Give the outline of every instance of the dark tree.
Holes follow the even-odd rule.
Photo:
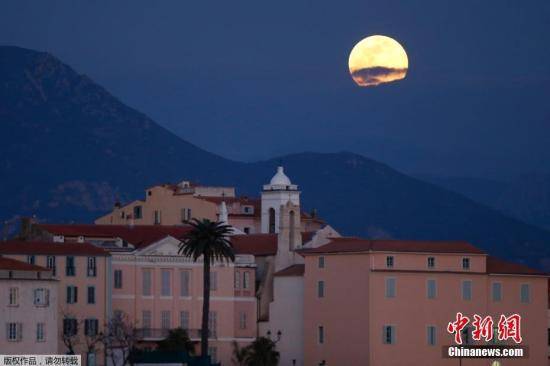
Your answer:
[[[173,352],[185,350],[189,354],[194,354],[194,344],[190,339],[185,329],[180,328],[176,328],[169,331],[169,333],[166,338],[158,342],[158,351],[164,351]]]
[[[232,246],[227,237],[232,233],[232,227],[220,222],[216,222],[206,219],[200,220],[194,219],[188,224],[193,227],[185,236],[179,246],[179,253],[187,257],[191,257],[195,262],[202,257],[203,261],[203,307],[201,333],[201,357],[206,357],[208,353],[209,325],[210,293],[210,270],[211,264],[217,261],[221,262],[226,261],[234,261],[235,258]]]

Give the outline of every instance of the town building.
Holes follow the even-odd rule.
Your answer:
[[[104,365],[104,357],[100,345],[91,341],[103,328],[110,317],[111,311],[111,281],[112,277],[110,253],[87,242],[77,243],[72,243],[45,241],[7,241],[0,243],[0,255],[5,258],[9,258],[46,268],[50,271],[52,278],[56,280],[57,288],[55,292],[50,292],[50,296],[54,294],[59,294],[59,298],[55,295],[57,309],[56,314],[52,319],[57,319],[59,332],[49,333],[48,337],[58,336],[57,346],[57,353],[66,354],[72,346],[74,352],[81,355],[86,366]]]
[[[548,278],[545,274],[524,266],[501,261],[465,242],[443,242],[370,240],[354,238],[335,238],[325,245],[302,251],[305,261],[302,275],[304,284],[304,365],[455,365],[489,365],[493,361],[488,359],[475,359],[461,360],[442,357],[442,347],[453,345],[453,336],[446,331],[448,323],[454,321],[458,311],[471,318],[473,314],[493,316],[495,328],[501,314],[508,316],[516,313],[522,316],[523,345],[529,348],[529,358],[501,360],[500,365],[544,365],[548,363],[547,334]],[[464,339],[471,341],[471,328],[465,328]]]
[[[55,354],[58,350],[58,289],[57,282],[48,268],[0,256],[0,298],[2,302],[0,306],[0,325],[5,331],[0,337],[0,354]]]
[[[117,203],[111,212],[95,220],[97,225],[164,225],[171,226],[184,224],[194,218],[201,219],[205,218],[215,221],[219,220],[222,202],[227,209],[228,223],[240,231],[247,234],[273,232],[277,229],[278,217],[277,213],[271,213],[275,221],[271,228],[261,226],[262,216],[270,214],[269,209],[278,210],[278,204],[285,200],[286,196],[281,192],[291,193],[293,203],[299,203],[299,193],[296,186],[291,185],[285,186],[283,167],[279,167],[279,172],[273,177],[272,182],[277,184],[264,187],[261,199],[244,196],[236,196],[235,187],[219,187],[203,186],[184,181],[177,184],[162,184],[147,188],[144,200],[136,200],[124,205]],[[301,212],[301,231],[315,231],[325,224],[313,213]],[[269,222],[264,220],[264,226]]]
[[[137,327],[140,340],[139,347],[146,349],[154,349],[157,342],[167,336],[169,330],[180,327],[186,330],[192,341],[200,341],[203,287],[202,261],[195,262],[178,254],[179,245],[184,235],[191,228],[187,225],[174,226],[154,225],[58,225],[33,223],[24,225],[26,233],[47,240],[62,241],[68,245],[78,246],[86,242],[109,251],[111,258],[111,306],[113,314],[119,312],[128,316],[129,320]],[[245,252],[248,248],[239,244],[239,238],[247,235],[238,235],[235,244],[236,259],[234,263],[214,263],[211,269],[210,355],[214,361],[230,364],[235,341],[241,348],[253,341],[257,334],[256,322],[257,318],[255,265],[254,256]]]
[[[202,307],[202,264],[178,255],[179,244],[189,228],[185,223],[191,218],[206,218],[226,223],[234,227],[230,239],[236,255],[236,263],[215,263],[211,273],[210,355],[224,365],[231,364],[232,342],[244,347],[257,336],[271,337],[276,343],[281,365],[313,366],[320,365],[487,365],[489,360],[460,360],[442,358],[443,347],[453,343],[445,328],[460,312],[471,317],[475,314],[497,318],[502,314],[521,314],[525,346],[529,346],[529,358],[501,361],[500,365],[542,365],[548,363],[547,333],[548,315],[548,279],[545,274],[526,267],[498,260],[466,242],[386,240],[377,240],[343,237],[333,228],[314,217],[302,213],[299,187],[279,168],[268,184],[263,185],[260,199],[238,198],[231,187],[201,187],[188,184],[155,186],[147,191],[145,200],[118,207],[111,213],[97,220],[95,225],[56,225],[27,222],[22,225],[21,238],[68,244],[73,246],[90,245],[109,252],[112,263],[109,286],[112,312],[124,312],[138,325],[143,348],[152,348],[171,328],[182,327],[198,342]],[[471,339],[471,328],[467,328],[464,337]]]

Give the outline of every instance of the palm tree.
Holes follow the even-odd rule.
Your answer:
[[[202,255],[203,259],[203,307],[201,333],[201,357],[206,357],[208,353],[209,323],[210,293],[210,270],[211,264],[215,261],[234,261],[235,257],[231,243],[227,238],[232,232],[232,227],[220,222],[215,222],[208,219],[199,220],[194,219],[188,223],[192,227],[190,231],[186,233],[182,241],[179,245],[178,253],[191,258],[196,262]]]

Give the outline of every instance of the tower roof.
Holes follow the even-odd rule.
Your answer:
[[[291,182],[287,175],[284,172],[284,168],[281,166],[279,166],[276,173],[272,178],[270,182],[271,185],[284,185],[286,186],[291,185]]]
[[[278,166],[276,174],[272,178],[269,184],[263,186],[263,192],[270,191],[297,191],[299,186],[292,184],[288,176],[284,173],[284,169],[282,166]]]

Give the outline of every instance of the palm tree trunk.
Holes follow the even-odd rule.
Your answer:
[[[203,310],[202,317],[201,340],[201,357],[205,359],[208,354],[208,349],[209,327],[209,312],[210,290],[210,258],[206,255],[202,258],[204,259],[203,266]]]

